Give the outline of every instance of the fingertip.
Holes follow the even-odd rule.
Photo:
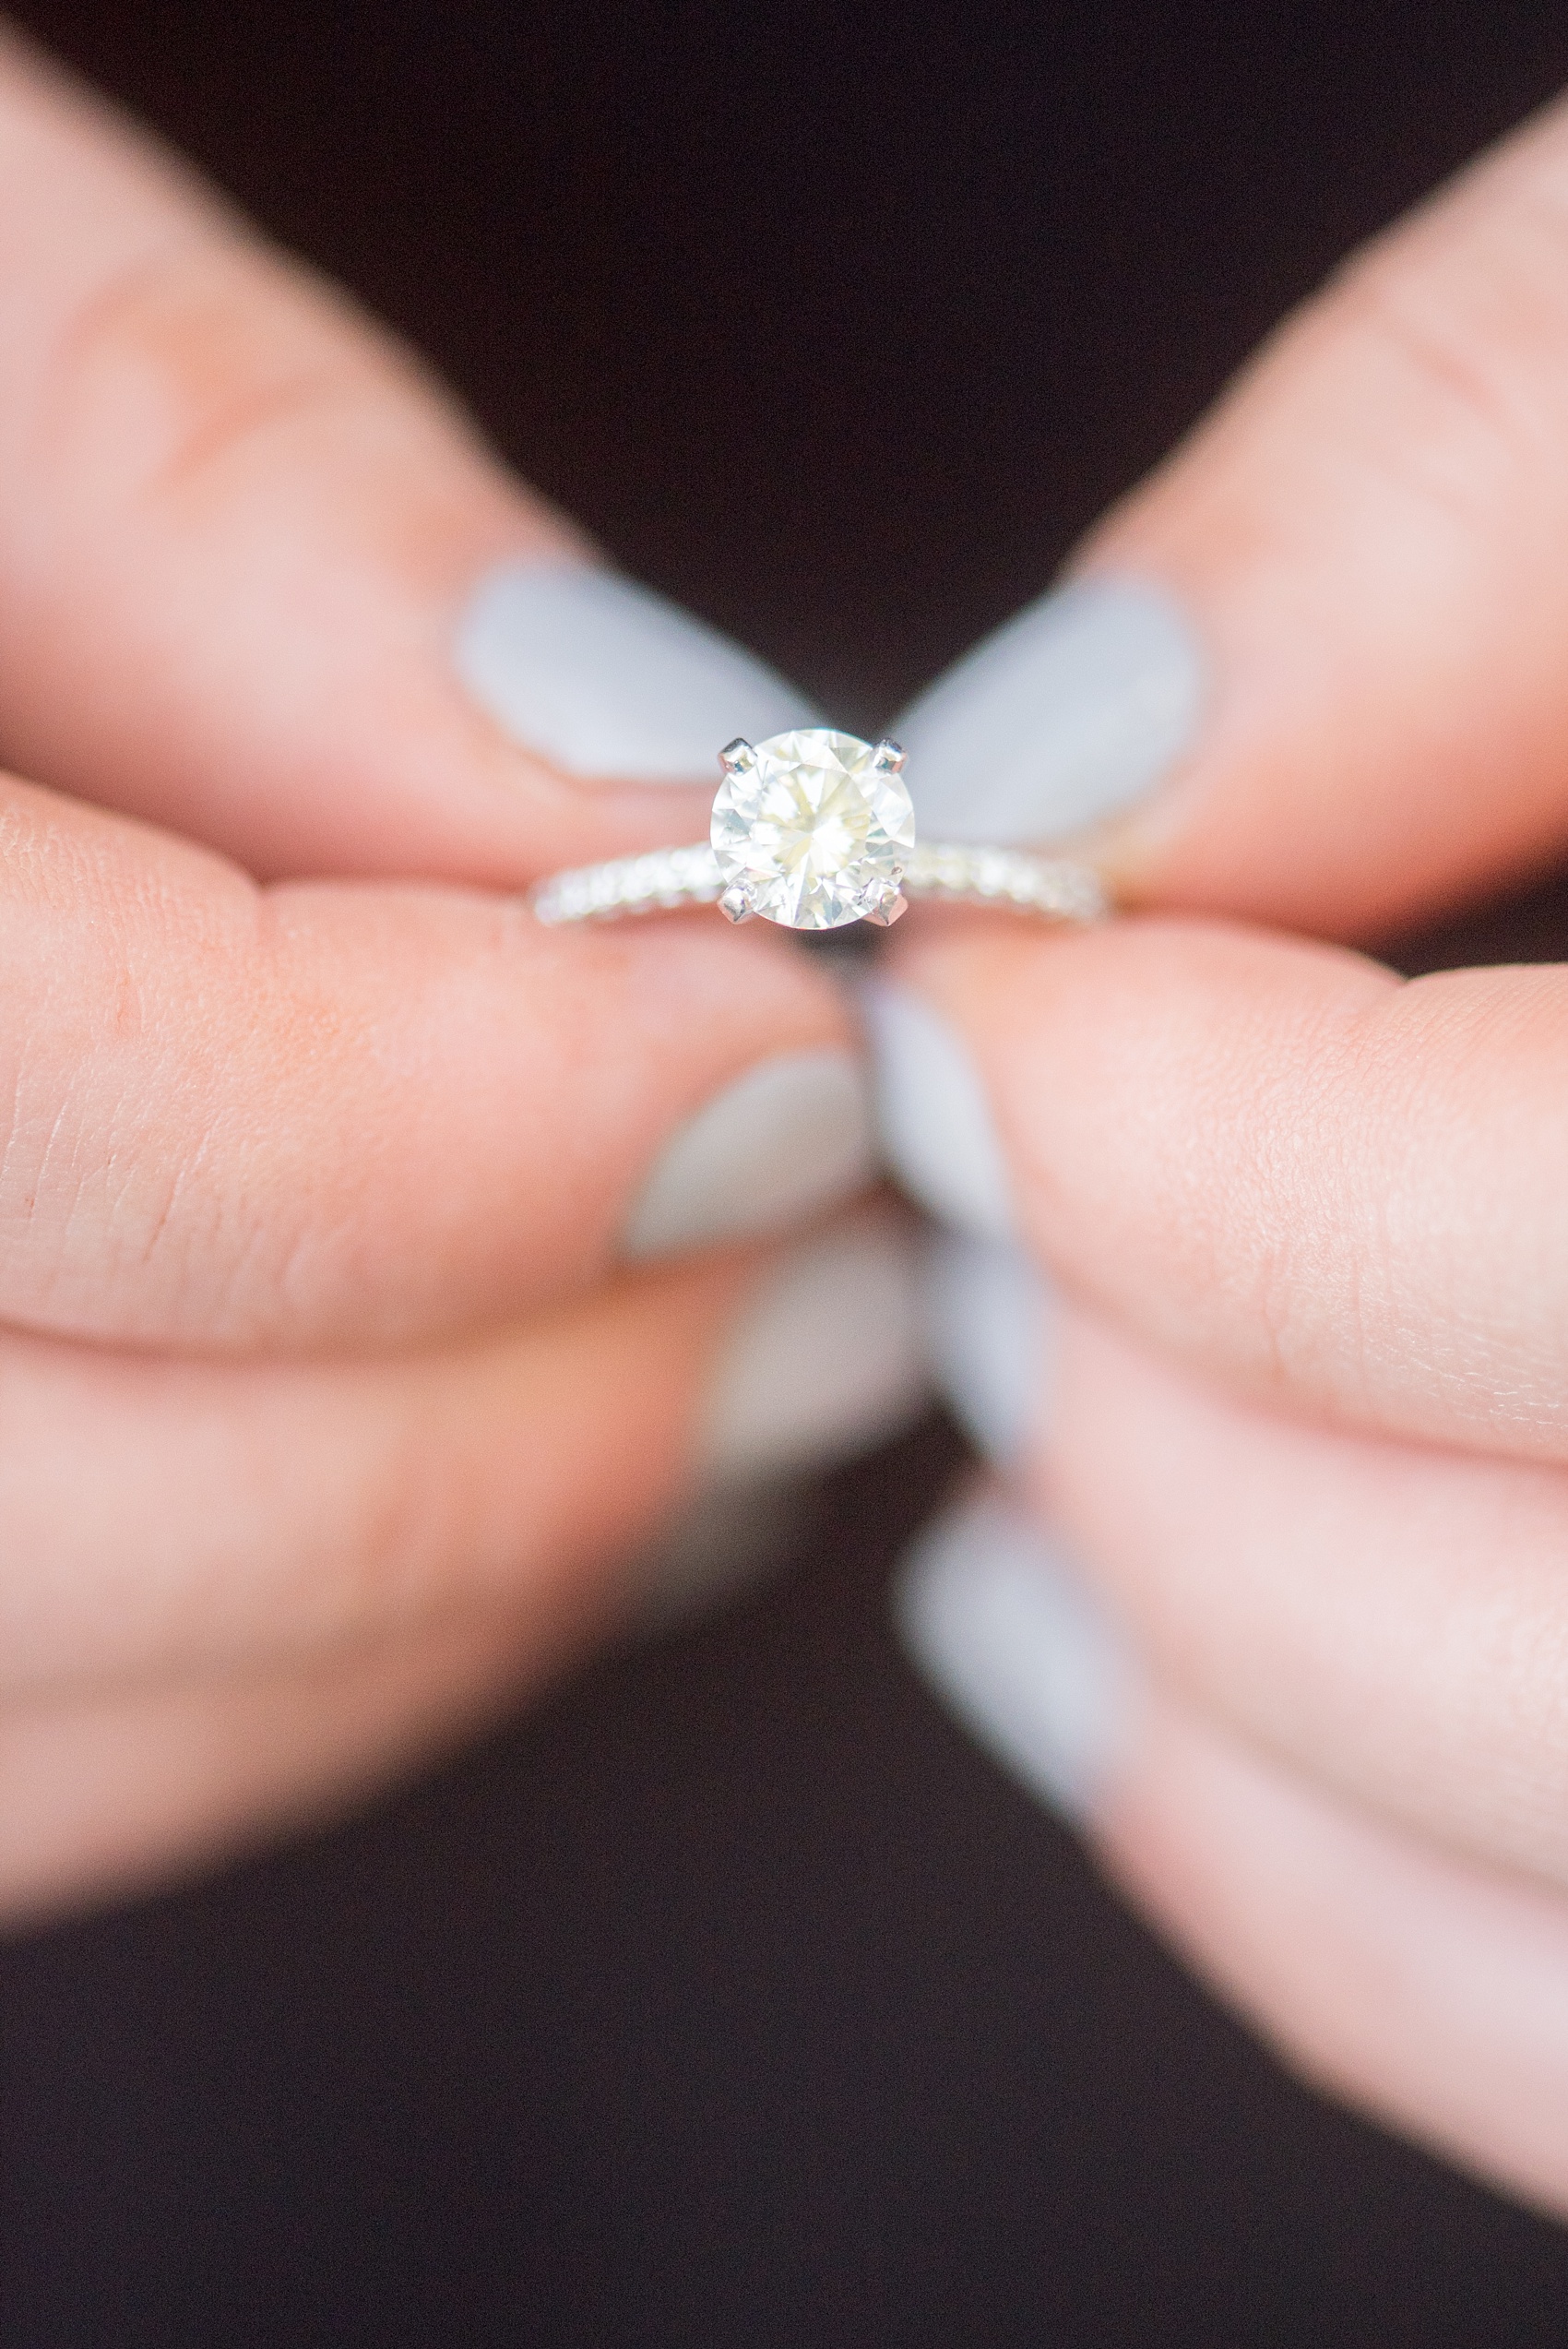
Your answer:
[[[805,1222],[868,1188],[880,1163],[865,1074],[860,1059],[846,1046],[825,1045],[770,1055],[753,1064],[712,1095],[669,1139],[646,1177],[623,1230],[622,1251],[632,1259],[656,1258],[720,1242],[764,1236]]]
[[[923,994],[880,979],[862,989],[861,1005],[873,1056],[880,1130],[890,1162],[909,1194],[941,1220],[982,1238],[1006,1242],[1015,1234],[1015,1212],[1011,1179],[982,1075],[964,1035]]]
[[[621,574],[593,566],[536,558],[505,562],[481,575],[462,602],[452,643],[457,680],[511,740],[575,779],[613,779],[656,785],[684,784],[716,772],[719,751],[737,736],[757,741],[790,727],[822,722],[812,702],[763,662],[686,611]]]
[[[1042,843],[1075,838],[1110,823],[1158,787],[1189,750],[1201,724],[1207,690],[1205,650],[1180,601],[1152,578],[1103,572],[1073,579],[1030,605],[955,664],[898,719],[891,731],[909,752],[909,783],[923,832],[960,841]]]
[[[970,1496],[939,1518],[918,1538],[902,1568],[895,1597],[896,1620],[909,1651],[930,1683],[986,1751],[1051,1810],[1076,1827],[1091,1820],[1135,1742],[1138,1675],[1120,1634],[1051,1535],[994,1486]]]
[[[0,71],[8,133],[0,160],[0,209],[7,219],[11,328],[0,352],[1,602],[11,654],[0,681],[0,733],[34,780],[204,839],[265,878],[359,872],[516,886],[601,855],[702,837],[723,744],[814,716],[808,700],[754,654],[600,562],[582,533],[505,470],[412,355],[332,288],[244,231],[176,165],[105,109],[68,102],[48,79]]]
[[[763,1264],[713,1365],[697,1445],[701,1473],[710,1485],[752,1483],[852,1457],[908,1425],[929,1393],[921,1334],[916,1250],[907,1221],[884,1201],[806,1233]]]
[[[1568,243],[1561,191],[1568,165],[1568,110],[1555,106],[1355,259],[1268,342],[1184,444],[1090,534],[1057,592],[1021,614],[917,702],[901,730],[923,817],[1001,841],[1072,829],[1124,903],[1241,915],[1332,937],[1374,941],[1447,904],[1504,885],[1560,857],[1568,833],[1561,785],[1566,734],[1559,671],[1568,610],[1560,551],[1568,524],[1568,433],[1558,388],[1568,356]]]
[[[1059,1311],[1051,1285],[1024,1251],[1013,1245],[940,1227],[927,1234],[923,1258],[923,1318],[933,1374],[949,1407],[982,1454],[1000,1466],[1015,1466],[1050,1415]]]

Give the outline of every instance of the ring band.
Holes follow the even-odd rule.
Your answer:
[[[558,873],[538,885],[530,899],[537,920],[552,925],[656,912],[688,905],[717,903],[732,923],[760,915],[792,929],[837,928],[862,919],[885,926],[899,917],[910,899],[932,899],[994,907],[1075,924],[1095,922],[1110,911],[1104,885],[1087,864],[1014,848],[916,841],[912,804],[901,779],[905,754],[891,741],[872,745],[829,730],[802,729],[755,745],[738,740],[719,755],[725,779],[716,798],[711,841],[646,852]]]
[[[1063,922],[1087,924],[1104,917],[1110,908],[1102,884],[1088,866],[1023,851],[944,843],[917,844],[902,875],[902,893],[908,900],[932,899],[1004,908]],[[531,900],[537,919],[550,925],[617,918],[719,901],[726,885],[710,845],[702,843],[633,855],[562,872],[538,886]]]

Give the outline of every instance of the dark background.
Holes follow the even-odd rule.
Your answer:
[[[174,1896],[14,1945],[0,1957],[0,2323],[7,2349],[274,2344],[1132,2344],[1568,2343],[1568,2238],[1309,2097],[1205,1999],[1103,1892],[1066,1836],[969,1747],[913,1680],[887,1630],[885,1587],[900,1545],[959,1465],[957,1439],[939,1423],[824,1489],[787,1577],[710,1623],[610,1659],[458,1763],[340,1830]],[[1255,339],[1354,242],[1568,79],[1568,10],[1556,6],[883,6],[118,4],[15,12],[203,162],[273,232],[346,280],[446,370],[507,453],[637,572],[747,638],[865,729],[1044,581],[1077,531],[1181,432]],[[1562,895],[1549,890],[1405,960],[1563,951]]]

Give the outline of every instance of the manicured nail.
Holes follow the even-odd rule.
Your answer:
[[[910,706],[890,730],[909,751],[908,781],[923,832],[994,843],[1043,841],[1072,835],[1123,811],[1158,784],[1194,741],[1206,697],[1204,657],[1180,606],[1164,590],[1138,581],[1095,577],[1074,582],[1034,602],[964,657]]]
[[[1051,1292],[1030,1259],[1015,1246],[940,1229],[925,1235],[925,1324],[933,1376],[958,1422],[982,1452],[1001,1465],[1016,1459],[1047,1411],[1054,1314]]]
[[[848,1050],[825,1048],[779,1055],[746,1070],[689,1117],[665,1146],[634,1206],[623,1237],[623,1252],[631,1258],[647,1258],[702,1246],[782,1231],[865,1190],[880,1163],[866,1070]]]
[[[775,1263],[749,1297],[717,1366],[702,1437],[698,1488],[685,1508],[631,1568],[629,1595],[641,1628],[653,1631],[738,1593],[782,1566],[811,1521],[812,1473],[868,1449],[913,1421],[929,1399],[919,1328],[919,1269],[914,1239],[906,1220],[873,1205],[802,1241]]]
[[[972,1059],[957,1033],[921,998],[900,988],[873,981],[861,991],[862,1010],[872,1051],[876,1104],[885,1150],[904,1187],[941,1220],[980,1236],[1005,1241],[1014,1234],[1014,1213],[1006,1165],[987,1097]]]
[[[873,1207],[799,1241],[769,1269],[748,1300],[716,1367],[702,1442],[702,1467],[713,1482],[764,1478],[853,1457],[913,1421],[928,1395],[920,1318],[919,1270],[912,1234],[903,1217]]]
[[[904,1641],[924,1675],[982,1747],[1049,1806],[1075,1823],[1087,1818],[1126,1743],[1136,1680],[1116,1631],[1041,1530],[997,1493],[987,1492],[968,1500],[925,1530],[908,1556],[895,1593],[896,1616]]]
[[[714,775],[719,748],[738,735],[758,740],[788,727],[821,722],[820,715],[799,691],[760,661],[675,604],[616,573],[585,565],[517,563],[492,572],[475,590],[459,621],[454,651],[458,674],[475,698],[514,741],[576,776],[659,784],[687,783]]]

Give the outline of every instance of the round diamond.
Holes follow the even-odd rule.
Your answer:
[[[799,729],[757,743],[750,758],[728,773],[714,801],[710,838],[722,879],[742,893],[749,909],[777,923],[798,929],[830,929],[864,918],[895,897],[916,837],[912,804],[901,778],[878,764],[875,747],[853,736],[826,729]]]

